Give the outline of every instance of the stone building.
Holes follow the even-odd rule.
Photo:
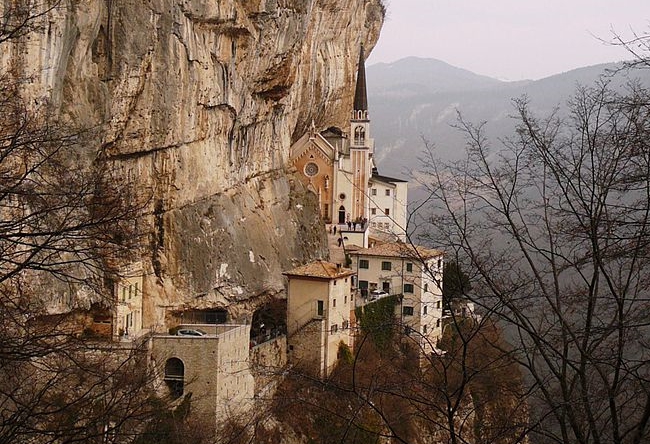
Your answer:
[[[357,285],[360,290],[362,300],[366,302],[373,299],[372,291],[379,290],[387,294],[400,295],[399,316],[406,332],[419,341],[424,352],[428,353],[434,351],[437,340],[441,335],[443,310],[442,301],[443,252],[398,242],[379,244],[371,248],[361,249],[351,251],[352,269],[357,276]]]
[[[163,374],[165,394],[177,398],[192,393],[192,414],[205,419],[206,423],[215,425],[231,416],[246,411],[254,396],[254,381],[249,366],[250,325],[212,324],[191,324],[184,327],[202,332],[203,336],[155,335],[151,337],[151,357]]]
[[[374,141],[371,137],[364,63],[364,52],[362,47],[360,54],[356,84],[354,103],[347,133],[339,128],[332,127],[320,132],[313,127],[291,147],[290,155],[292,164],[301,180],[318,198],[321,216],[326,222],[346,226],[348,222],[366,222],[353,233],[364,232],[362,236],[352,235],[360,246],[366,247],[368,240],[368,229],[376,229],[382,234],[390,234],[404,240],[406,232],[407,181],[381,176],[378,172],[374,157]]]
[[[290,364],[302,370],[322,378],[328,377],[336,362],[340,343],[353,347],[354,302],[351,287],[354,272],[339,265],[319,260],[283,273],[288,277],[287,312],[287,333]]]

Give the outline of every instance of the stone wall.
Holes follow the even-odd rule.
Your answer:
[[[230,415],[236,415],[250,407],[254,394],[254,382],[249,367],[249,348],[250,326],[246,325],[219,326],[220,330],[216,336],[209,331],[215,326],[201,325],[194,326],[210,333],[203,337],[162,335],[153,336],[151,340],[151,352],[153,361],[163,375],[166,361],[171,358],[181,359],[184,366],[184,394],[192,393],[192,411],[210,423],[223,420]]]
[[[305,325],[288,338],[289,349],[288,356],[291,364],[297,372],[316,377],[325,377],[324,370],[326,339],[328,334],[325,330],[325,319],[315,319]]]
[[[251,368],[255,381],[255,395],[267,399],[271,396],[275,389],[275,385],[281,380],[283,371],[286,370],[287,360],[287,337],[284,335],[255,346],[250,349],[250,360]]]

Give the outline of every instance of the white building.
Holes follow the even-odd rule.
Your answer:
[[[428,249],[399,242],[392,242],[350,252],[352,263],[352,269],[357,275],[357,285],[366,301],[373,290],[382,290],[389,294],[400,295],[399,316],[407,332],[420,342],[424,352],[432,352],[442,331],[441,323],[443,311],[442,298],[443,253],[437,250]]]
[[[114,283],[115,313],[115,328],[112,334],[118,339],[134,339],[143,333],[143,271],[141,262],[136,262],[122,269],[120,279]]]
[[[372,230],[378,233],[391,234],[404,241],[406,233],[408,186],[408,182],[404,180],[389,177],[377,174],[373,174],[369,186],[369,225]]]
[[[349,242],[364,247],[368,244],[368,230],[376,229],[382,234],[391,234],[393,239],[397,238],[404,240],[406,227],[407,181],[385,177],[379,174],[374,159],[374,141],[371,136],[366,87],[363,47],[361,48],[353,109],[348,132],[333,127],[321,132],[314,128],[297,141],[291,148],[290,159],[301,181],[318,197],[321,216],[327,223],[339,224],[342,228],[351,223],[364,221],[363,227],[360,222],[355,230],[350,230]]]
[[[355,307],[351,290],[351,282],[354,272],[339,265],[324,261],[316,261],[284,273],[288,278],[287,311],[287,332],[290,363],[319,377],[324,378],[328,376],[337,360],[339,347],[341,342],[349,347],[353,345],[352,327]]]

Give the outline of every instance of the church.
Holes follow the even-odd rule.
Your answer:
[[[390,240],[405,240],[406,236],[408,181],[380,175],[374,157],[374,141],[371,137],[366,84],[364,51],[361,46],[354,101],[348,132],[332,127],[320,132],[313,128],[291,147],[291,162],[301,180],[318,198],[321,216],[326,223],[334,224],[347,231],[352,231],[350,241],[366,249],[369,236]]]

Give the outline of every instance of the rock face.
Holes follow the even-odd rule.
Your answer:
[[[287,172],[289,148],[312,124],[319,128],[346,123],[351,109],[357,58],[361,43],[369,50],[377,40],[384,12],[379,0],[65,0],[40,20],[41,28],[0,54],[1,64],[34,79],[25,92],[26,100],[53,105],[61,116],[83,127],[100,129],[92,153],[100,151],[152,196],[150,213],[142,219],[151,229],[150,243],[145,250],[145,324],[162,326],[166,308],[228,307],[234,317],[246,314],[266,297],[284,291],[282,271],[313,258],[328,255],[315,201]]]

